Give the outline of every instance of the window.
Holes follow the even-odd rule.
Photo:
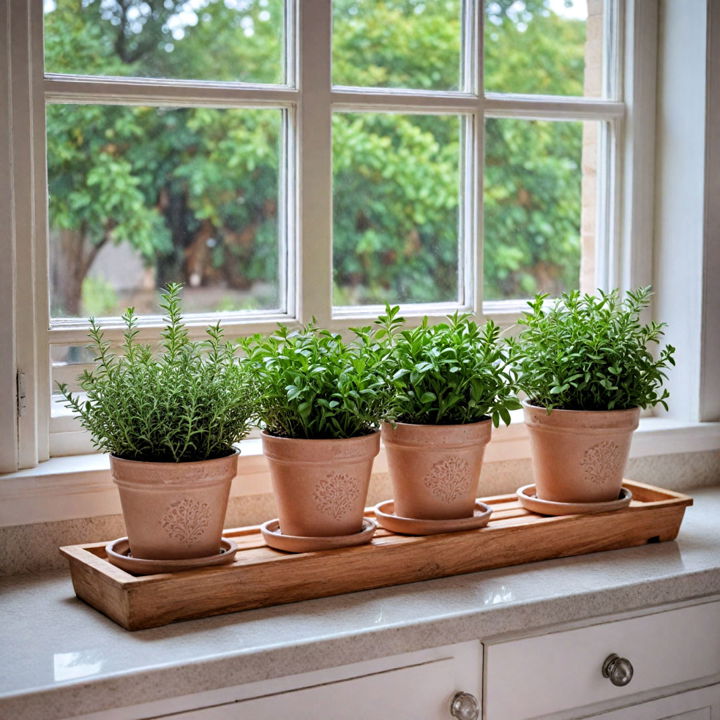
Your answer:
[[[101,317],[111,339],[120,338],[119,310],[132,303],[143,313],[142,332],[149,341],[158,336],[157,291],[166,281],[183,281],[189,318],[200,334],[209,320],[219,317],[230,335],[271,329],[277,321],[300,324],[312,318],[339,329],[375,315],[385,302],[402,304],[406,316],[442,315],[457,308],[510,324],[531,294],[618,284],[620,155],[625,108],[619,79],[623,0],[166,0],[33,0],[27,13],[13,9],[11,36],[32,38],[27,48],[15,39],[11,51],[18,74],[13,78],[16,167],[15,218],[33,217],[32,227],[16,229],[18,277],[31,280],[19,289],[18,305],[34,311],[17,333],[27,407],[19,423],[19,466],[31,465],[49,455],[82,452],[88,442],[51,396],[54,381],[73,381],[88,359],[84,351],[87,314]]]

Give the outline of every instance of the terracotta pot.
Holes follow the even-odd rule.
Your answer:
[[[525,422],[530,435],[532,463],[537,496],[542,499],[559,502],[600,502],[618,499],[633,433],[639,422],[639,408],[609,411],[582,411],[554,409],[549,415],[545,408],[534,406],[524,402]]]
[[[306,537],[345,536],[361,531],[364,512],[373,460],[379,451],[380,432],[347,439],[299,439],[278,437],[262,432],[263,451],[269,462],[274,492],[278,507],[280,531],[285,534]]]
[[[212,556],[219,552],[231,482],[236,473],[238,452],[227,456],[204,461],[175,463],[134,461],[111,456],[111,469],[113,480],[118,486],[131,553],[134,557],[157,560],[164,559],[183,559]]]
[[[382,437],[386,450],[394,494],[394,513],[399,516],[420,519],[455,519],[473,516],[484,452],[491,435],[491,423],[488,419],[479,422],[460,425],[424,425],[397,423],[395,427],[388,423],[382,426]]]

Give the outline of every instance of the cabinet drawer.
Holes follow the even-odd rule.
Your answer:
[[[399,720],[414,720],[418,718],[429,720],[450,720],[449,707],[450,699],[457,689],[451,660],[442,660],[415,667],[406,668],[354,679],[203,709],[171,716],[180,720],[277,720],[282,717],[297,720],[317,720],[322,717],[336,720],[357,720],[374,717],[393,718]]]
[[[487,720],[517,720],[533,718],[715,675],[720,673],[720,601],[540,636],[486,645],[486,673],[485,704]],[[635,672],[630,684],[618,688],[602,675],[603,662],[612,652],[629,659]]]
[[[419,651],[418,656],[431,652],[437,656],[411,665],[388,667],[388,663],[399,661],[408,662],[408,656],[400,656],[362,663],[288,678],[283,691],[274,690],[272,681],[239,688],[235,701],[219,703],[185,712],[166,713],[151,716],[171,720],[277,720],[284,717],[293,720],[360,720],[364,718],[391,718],[395,720],[451,720],[450,707],[451,698],[459,691],[469,692],[479,698],[482,683],[480,642],[472,641],[437,649],[443,654],[432,651]],[[356,671],[357,675],[338,679],[337,672]]]

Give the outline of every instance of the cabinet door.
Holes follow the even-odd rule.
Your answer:
[[[716,685],[698,690],[682,693],[669,697],[598,715],[593,715],[591,720],[720,720],[720,685]]]
[[[451,720],[450,701],[457,691],[473,693],[480,703],[481,666],[479,647],[476,662],[466,663],[467,658],[447,657],[415,665],[312,686],[171,715],[163,715],[164,720],[313,720],[365,720],[369,717],[390,718],[394,720]]]

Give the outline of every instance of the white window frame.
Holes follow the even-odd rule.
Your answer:
[[[223,323],[231,334],[272,330],[279,319],[292,325],[306,322],[314,315],[322,325],[341,330],[377,313],[377,307],[332,310],[332,183],[331,122],[334,109],[401,112],[468,113],[472,118],[471,156],[464,183],[473,190],[464,227],[474,242],[467,244],[466,307],[480,321],[491,318],[505,326],[515,321],[524,302],[484,302],[482,295],[482,125],[485,117],[607,121],[613,141],[605,141],[606,175],[599,179],[607,198],[602,216],[596,262],[599,286],[625,289],[653,282],[655,126],[658,3],[653,0],[616,0],[617,46],[614,56],[621,69],[614,99],[483,94],[480,73],[469,73],[469,86],[457,93],[358,89],[331,86],[331,0],[288,0],[288,44],[299,71],[296,79],[290,62],[287,87],[220,83],[43,76],[42,0],[13,0],[0,4],[0,32],[4,34],[7,72],[0,73],[0,96],[11,100],[0,108],[0,164],[7,158],[12,173],[0,179],[0,211],[11,261],[0,266],[0,320],[7,342],[0,343],[0,427],[9,429],[0,433],[0,472],[42,466],[6,476],[5,489],[30,478],[45,477],[63,498],[68,484],[75,487],[84,470],[89,483],[109,484],[106,457],[58,457],[50,460],[50,376],[47,359],[50,341],[84,344],[86,334],[79,321],[50,328],[47,279],[47,221],[44,119],[44,100],[77,101],[79,93],[96,102],[187,106],[188,100],[208,106],[284,107],[297,127],[297,146],[289,135],[287,176],[296,178],[296,212],[289,213],[290,265],[299,279],[284,315],[259,314],[239,324]],[[709,449],[720,447],[717,423],[706,424],[698,435],[686,431],[700,419],[681,399],[679,412],[670,420],[654,417],[639,453],[670,452],[668,448]],[[487,460],[527,457],[527,440],[521,423],[496,432],[496,443]],[[249,440],[243,469],[257,478],[243,491],[267,490],[266,471],[255,441]],[[56,418],[54,443],[64,455],[83,446],[73,420]],[[470,46],[482,68],[482,0],[467,0],[465,10],[475,34]],[[415,305],[402,308],[405,316],[440,315],[457,306]],[[22,372],[23,414],[15,412],[19,396],[15,370]],[[143,334],[148,341],[157,336],[158,328],[144,327]],[[208,318],[193,318],[196,333],[201,333]],[[120,327],[109,327],[110,338],[119,334]],[[671,436],[680,425],[687,430]],[[382,471],[382,456],[376,469]]]

